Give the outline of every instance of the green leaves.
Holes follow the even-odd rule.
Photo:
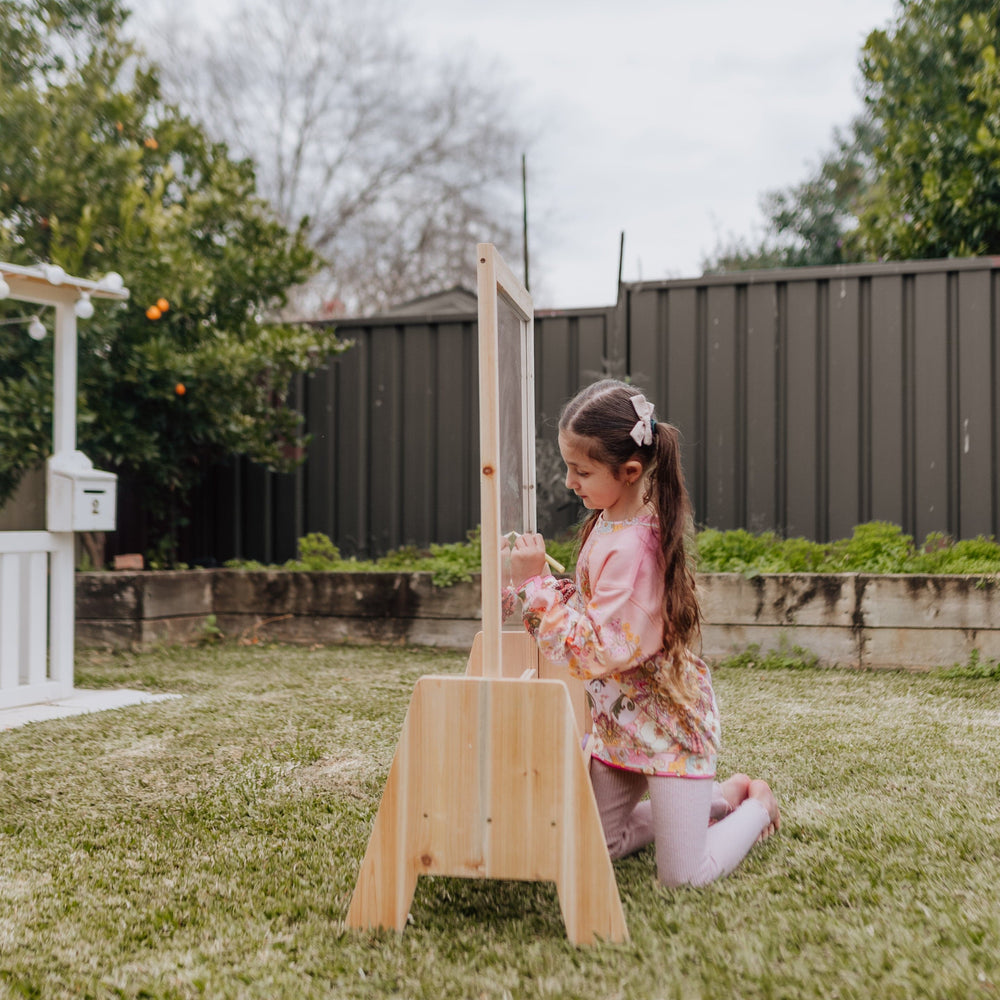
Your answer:
[[[299,415],[288,406],[288,387],[294,373],[314,370],[344,347],[330,331],[274,322],[290,288],[308,278],[317,261],[299,233],[286,231],[256,192],[254,170],[161,100],[155,71],[121,31],[129,13],[119,0],[26,0],[0,8],[0,253],[21,264],[52,260],[74,274],[96,278],[113,269],[123,275],[133,297],[122,307],[99,303],[93,319],[79,323],[79,446],[99,466],[124,473],[137,490],[153,541],[176,530],[176,512],[209,463],[241,453],[274,468],[288,469],[302,445]],[[0,500],[7,496],[22,473],[43,458],[50,447],[51,341],[0,350]],[[168,304],[155,319],[147,310],[162,299]]]
[[[888,522],[874,521],[855,526],[851,538],[827,543],[814,542],[801,538],[784,539],[773,533],[752,534],[743,530],[721,531],[706,529],[697,535],[698,569],[702,572],[737,572],[749,576],[765,573],[838,572],[990,575],[1000,573],[1000,545],[994,539],[981,537],[957,541],[937,533],[930,534],[919,548],[900,526]]]
[[[925,0],[903,5],[892,31],[873,31],[867,39],[861,61],[867,108],[885,138],[875,150],[877,181],[866,194],[855,237],[866,256],[893,259],[934,258],[998,252],[1000,246],[1000,73],[997,62],[997,46],[1000,42],[1000,4],[995,0]]]

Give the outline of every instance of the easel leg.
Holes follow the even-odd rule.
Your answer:
[[[555,881],[569,940],[576,944],[627,940],[628,933],[590,782],[580,749],[576,722],[565,686],[557,681],[464,677],[423,677],[415,689],[347,917],[347,926],[405,928],[418,874]]]

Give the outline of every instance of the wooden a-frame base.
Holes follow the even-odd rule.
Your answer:
[[[385,927],[403,931],[419,874],[555,882],[568,937],[574,944],[627,940],[628,933],[580,742],[579,724],[567,688],[561,680],[541,678],[482,677],[477,642],[465,677],[423,676],[416,684],[347,916],[347,926],[358,929]],[[505,668],[517,666],[517,651],[526,648],[520,635],[505,632]]]

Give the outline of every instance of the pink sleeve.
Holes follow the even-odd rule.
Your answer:
[[[501,596],[501,620],[506,621],[512,614],[518,598],[517,592],[513,586],[509,585],[503,588]]]
[[[552,577],[536,577],[525,582],[521,591],[525,626],[534,635],[543,655],[554,662],[565,663],[573,674],[585,678],[599,677],[632,669],[659,652],[663,642],[659,591],[656,585],[655,557],[639,544],[631,533],[621,533],[626,536],[611,546],[594,548],[588,563],[592,596],[585,606],[579,591],[576,599],[565,603],[561,600]]]

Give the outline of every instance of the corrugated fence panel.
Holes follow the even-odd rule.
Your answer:
[[[370,397],[371,338],[366,330],[351,331],[354,347],[331,363],[331,371],[336,374],[336,436],[327,446],[325,460],[337,467],[335,502],[337,532],[331,536],[347,555],[362,552],[367,548],[370,517],[368,487],[368,466],[369,444],[372,435],[371,418],[372,407]]]
[[[915,508],[913,512],[915,535],[921,539],[950,521],[950,503],[949,404],[950,400],[949,319],[949,282],[945,273],[925,276],[914,288],[913,361],[913,456]]]
[[[535,340],[535,403],[536,433],[546,439],[555,440],[557,436],[557,424],[562,405],[575,390],[573,383],[576,372],[574,331],[569,317],[549,317],[542,320],[536,319],[534,332]]]
[[[782,530],[792,536],[816,537],[818,525],[818,455],[822,454],[818,423],[818,409],[820,398],[820,375],[818,363],[820,331],[818,300],[821,287],[818,282],[790,283],[786,290],[785,357],[784,408],[783,504],[785,512]]]
[[[568,398],[585,385],[603,376],[614,366],[613,351],[610,341],[610,326],[613,314],[611,310],[602,310],[580,314],[577,318],[577,353],[575,379],[577,385],[572,387]],[[547,337],[547,326],[543,326],[541,343],[544,344]],[[563,399],[558,408],[560,410],[567,399]]]
[[[471,377],[472,357],[469,344],[473,329],[469,324],[445,323],[438,327],[435,366],[425,390],[433,396],[430,401],[434,407],[435,419],[433,438],[435,443],[434,464],[429,474],[436,488],[435,504],[429,515],[432,534],[427,535],[427,539],[443,543],[462,539],[469,526],[469,511],[478,507],[478,496],[473,503],[473,495],[478,486],[478,421],[469,421],[469,414],[474,408],[476,381]],[[414,541],[425,536],[414,533]]]
[[[745,406],[742,444],[745,449],[746,481],[746,506],[743,521],[749,530],[760,531],[772,528],[776,522],[778,453],[777,430],[777,397],[779,345],[777,288],[771,283],[747,287]]]
[[[734,523],[740,520],[738,509],[738,490],[734,488],[741,480],[739,470],[742,465],[740,430],[742,401],[738,383],[740,364],[737,290],[734,286],[708,287],[706,296],[705,365],[703,404],[703,431],[699,436],[704,443],[699,458],[704,468],[704,496],[699,506],[704,518],[712,523]]]
[[[679,429],[682,436],[682,457],[687,483],[697,510],[704,497],[703,479],[700,474],[704,443],[704,426],[700,412],[703,395],[698,388],[703,366],[700,349],[703,339],[699,326],[699,294],[697,288],[683,288],[666,296],[666,302],[660,306],[665,314],[668,344],[659,375],[660,379],[650,393],[650,397],[658,408],[658,412]]]
[[[577,389],[605,374],[627,375],[682,432],[686,475],[699,524],[829,539],[847,537],[857,522],[877,518],[898,523],[920,540],[935,530],[958,537],[998,533],[1000,510],[1000,438],[998,422],[1000,258],[754,272],[624,285],[616,308],[540,312],[535,319],[536,411],[557,527],[569,527],[581,511],[562,499],[555,441],[558,412]],[[369,557],[399,546],[460,540],[479,520],[477,353],[474,315],[345,320],[337,331],[355,345],[314,376],[297,379],[293,389],[312,437],[307,462],[296,474],[276,476],[239,460],[213,473],[192,506],[182,559],[217,562],[235,556],[274,562],[293,557],[297,537],[317,530],[329,535],[345,554]],[[138,551],[140,519],[127,516],[111,551]]]
[[[904,422],[905,385],[904,374],[902,277],[898,276],[875,277],[871,283],[871,334],[869,364],[871,373],[870,422],[867,431],[871,444],[870,463],[867,471],[870,478],[870,512],[866,517],[900,524],[904,523],[904,462],[908,429]]]
[[[367,500],[371,515],[369,535],[372,548],[380,553],[402,545],[400,526],[401,505],[404,501],[402,466],[402,393],[403,383],[402,334],[396,326],[375,328],[372,333],[370,382],[371,408],[367,417],[370,427],[369,448],[362,471],[367,481]]]
[[[959,462],[960,517],[955,530],[965,538],[995,531],[989,504],[985,502],[994,491],[996,468],[992,467],[993,443],[997,430],[993,400],[993,351],[997,348],[990,335],[993,327],[990,272],[981,272],[959,274],[958,305],[959,431],[960,439]]]
[[[825,536],[829,538],[849,537],[854,525],[863,520],[861,460],[862,450],[862,432],[859,313],[860,309],[860,282],[856,277],[831,280],[829,287],[829,318],[826,356],[824,360],[827,386],[826,399],[827,454],[818,458],[825,462],[828,497]]]
[[[403,361],[401,427],[398,435],[402,450],[400,457],[401,474],[400,537],[404,539],[416,538],[436,527],[435,514],[439,481],[435,473],[438,466],[438,440],[435,430],[437,405],[435,384],[437,344],[435,335],[427,324],[408,327],[402,339],[401,350]],[[451,450],[458,451],[458,440],[451,444]]]

